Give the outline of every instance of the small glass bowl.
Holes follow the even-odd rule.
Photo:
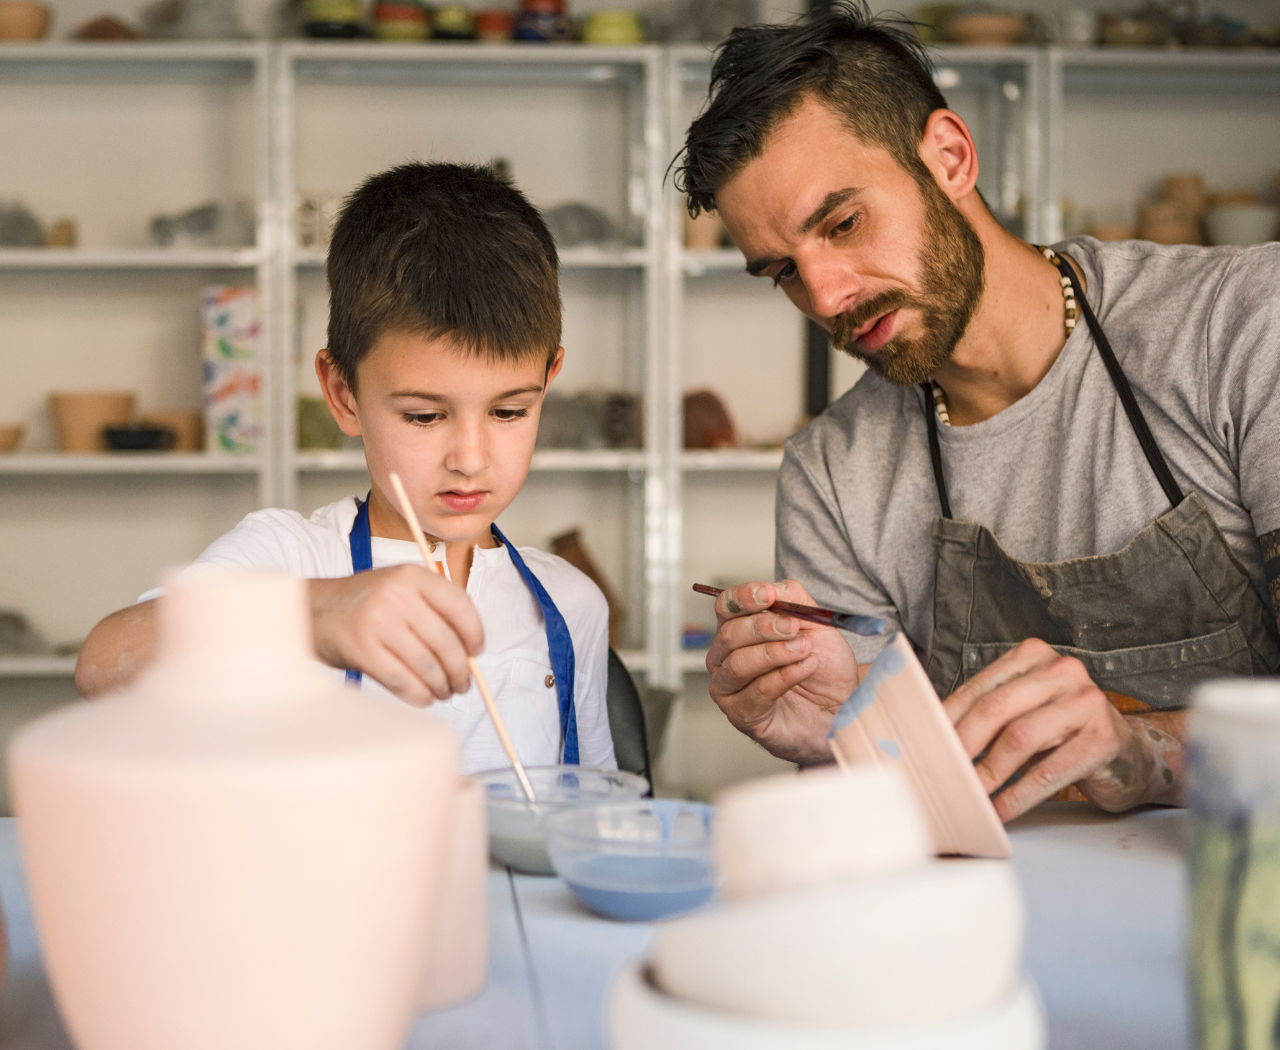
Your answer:
[[[542,823],[548,816],[573,807],[624,799],[638,799],[648,791],[650,785],[644,777],[624,771],[595,769],[576,766],[559,765],[525,767],[536,798],[534,805],[527,803],[513,768],[485,771],[475,775],[486,791],[490,854],[494,860],[523,873],[551,875],[555,873],[549,858]]]
[[[713,806],[674,800],[640,800],[628,802],[611,802],[549,814],[544,823],[550,857],[556,872],[585,906],[605,917],[636,921],[650,921],[688,912],[710,901],[716,886],[710,852]]]

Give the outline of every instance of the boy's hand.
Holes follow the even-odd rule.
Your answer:
[[[308,580],[315,646],[320,659],[333,667],[358,670],[372,677],[404,702],[421,707],[467,690],[470,683],[467,656],[479,654],[483,646],[483,630],[476,608],[461,587],[423,566],[401,565],[334,579]]]

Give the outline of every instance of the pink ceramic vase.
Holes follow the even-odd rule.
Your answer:
[[[211,572],[175,578],[161,604],[158,658],[131,687],[116,696],[61,710],[22,729],[10,747],[9,765],[30,898],[52,988],[79,1050],[389,1050],[401,1047],[417,1005],[440,882],[458,776],[457,742],[445,725],[406,707],[372,699],[330,683],[313,661],[303,582],[273,575]]]
[[[437,896],[437,911],[430,924],[428,956],[419,1003],[420,1010],[435,1010],[457,1005],[477,996],[487,984],[489,965],[489,933],[487,900],[489,855],[485,790],[477,779],[460,777],[455,799],[441,892]]]

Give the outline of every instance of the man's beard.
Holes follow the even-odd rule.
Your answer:
[[[835,319],[832,340],[834,346],[865,362],[874,372],[895,385],[912,386],[931,378],[949,358],[965,330],[981,298],[984,286],[984,249],[972,226],[930,177],[920,181],[926,212],[924,251],[921,260],[922,294],[918,297],[897,289],[875,296]],[[863,352],[851,336],[870,321],[895,309],[914,308],[920,310],[924,332],[919,338],[893,337],[876,351]]]

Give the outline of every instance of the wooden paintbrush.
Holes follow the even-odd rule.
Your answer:
[[[532,786],[484,677],[475,659],[468,656],[468,666],[502,746],[515,772],[528,803],[537,802]],[[443,575],[443,568],[432,558],[430,548],[398,474],[392,472],[389,476],[399,502],[402,515],[409,525],[426,565],[439,574]]]
[[[886,625],[883,619],[783,601],[776,601],[768,607],[768,611],[792,616],[805,621],[831,626],[860,635],[869,636],[878,635],[884,632]],[[695,592],[712,596],[719,596],[724,589],[696,583],[692,586]]]

